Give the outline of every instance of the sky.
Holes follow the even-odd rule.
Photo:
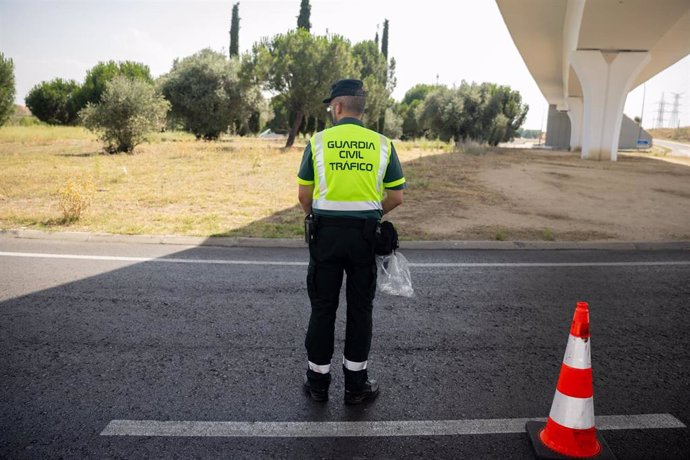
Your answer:
[[[18,104],[23,104],[25,96],[35,84],[58,77],[82,82],[87,70],[102,60],[133,60],[147,64],[155,77],[168,72],[174,59],[188,56],[206,47],[226,52],[229,46],[229,28],[233,1],[190,0],[0,0],[0,51],[14,60]],[[408,89],[418,83],[458,84],[462,81],[491,82],[506,85],[519,91],[530,108],[524,127],[531,129],[545,128],[547,104],[516,49],[494,0],[425,0],[421,1],[367,0],[311,0],[312,34],[341,34],[353,43],[374,38],[378,27],[381,35],[384,18],[390,20],[389,56],[396,59],[397,86],[392,96],[399,101]],[[664,97],[669,112],[673,98],[672,92],[681,93],[681,126],[690,125],[690,57],[686,57],[631,92],[624,110],[631,117],[643,115],[644,127],[654,127],[660,99]],[[295,28],[301,0],[240,0],[240,52],[247,52],[257,40]]]

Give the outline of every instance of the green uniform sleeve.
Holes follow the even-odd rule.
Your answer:
[[[303,155],[300,167],[297,176],[297,180],[298,184],[303,185],[314,185],[314,171],[312,157],[311,147],[311,143],[307,143]]]
[[[401,190],[407,188],[401,165],[395,148],[391,142],[391,153],[389,163],[384,176],[383,183],[384,189]]]

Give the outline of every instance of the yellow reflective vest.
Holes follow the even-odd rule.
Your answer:
[[[382,211],[381,202],[384,196],[383,179],[390,159],[391,141],[383,135],[353,123],[345,123],[319,132],[310,140],[314,169],[314,191],[312,208],[317,211]]]

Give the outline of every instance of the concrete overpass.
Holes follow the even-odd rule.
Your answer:
[[[617,160],[618,141],[626,97],[630,91],[690,53],[690,0],[495,0],[512,37],[529,70],[547,101],[568,114],[571,126],[570,149],[581,149],[582,159]]]

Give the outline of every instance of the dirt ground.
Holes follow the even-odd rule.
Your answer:
[[[649,157],[620,154],[616,163],[581,160],[578,153],[552,151],[503,149],[487,154],[448,154],[411,161],[407,165],[410,187],[405,205],[391,214],[391,219],[402,227],[407,238],[474,240],[616,240],[637,241],[690,240],[690,159],[673,159],[674,163]],[[421,183],[426,189],[423,194],[416,190]]]

